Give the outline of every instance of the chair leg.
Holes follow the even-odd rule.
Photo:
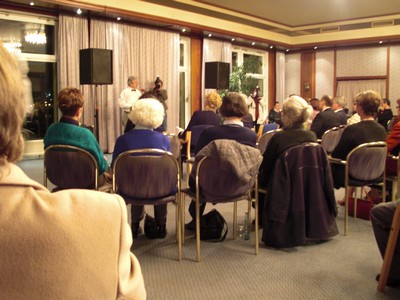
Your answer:
[[[349,188],[347,185],[345,188],[345,201],[344,224],[344,233],[345,237],[347,235],[348,225],[348,214],[349,196]]]
[[[200,211],[199,204],[199,200],[196,196],[196,242],[197,258],[197,262],[201,261],[200,260],[200,216],[199,209]]]
[[[396,209],[392,224],[391,229],[385,253],[382,267],[378,284],[377,291],[383,292],[386,285],[389,274],[394,253],[397,243],[398,236],[400,227],[400,205]]]
[[[237,224],[237,202],[235,202],[237,201],[233,202],[233,231],[232,229],[233,235],[233,239],[237,238],[236,237],[236,229],[238,225]]]
[[[259,211],[258,195],[258,191],[257,182],[256,180],[255,205],[255,255],[258,255],[259,251],[259,216],[258,209]],[[251,211],[251,203],[252,201],[251,196],[250,194],[249,208]],[[250,216],[250,211],[249,214]]]
[[[178,246],[178,260],[181,261],[182,259],[182,235],[181,216],[181,197],[180,193],[177,193],[177,197],[176,210],[175,208],[176,214],[176,230]]]
[[[180,201],[181,199],[180,208],[180,219],[181,231],[182,245],[184,244],[185,238],[185,215],[184,217],[185,211],[185,195],[182,191],[181,194],[181,196]]]

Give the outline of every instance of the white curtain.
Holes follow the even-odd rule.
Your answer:
[[[174,131],[175,127],[179,122],[179,34],[155,29],[144,28],[102,20],[90,19],[90,36],[88,32],[88,24],[82,26],[81,30],[77,29],[74,38],[70,38],[64,35],[59,34],[59,44],[65,47],[64,55],[70,51],[77,51],[77,60],[72,64],[59,65],[64,74],[68,74],[72,69],[74,73],[79,74],[79,48],[97,48],[113,50],[113,84],[98,86],[88,85],[81,87],[85,94],[84,121],[88,124],[95,124],[94,116],[95,108],[98,107],[99,139],[100,145],[105,152],[112,152],[117,137],[122,133],[121,116],[122,112],[118,104],[119,93],[127,86],[127,78],[132,75],[139,78],[139,87],[149,91],[150,83],[154,81],[158,74],[163,81],[164,87],[168,93],[168,131]],[[90,37],[90,44],[75,45],[69,41],[82,39],[82,36]],[[60,32],[69,32],[72,24],[67,18],[66,22],[60,23]],[[70,84],[79,85],[79,79]],[[60,57],[64,56],[60,51]]]
[[[60,90],[66,87],[73,87],[80,88],[87,99],[89,90],[88,86],[80,86],[79,69],[79,50],[84,49],[89,47],[88,28],[88,19],[60,14],[58,30],[58,89]],[[84,101],[84,113],[81,121],[84,123],[93,125],[93,108],[88,106],[90,105],[89,101]]]
[[[357,94],[364,91],[369,90],[373,90],[379,93],[384,98],[386,94],[386,79],[374,79],[372,80],[338,80],[337,84],[337,88],[336,95],[345,97],[347,103],[347,107],[351,110],[352,106],[352,102]]]
[[[277,51],[276,54],[276,97],[275,101],[279,101],[282,104],[285,99],[286,95],[285,94],[285,53]]]
[[[232,45],[230,42],[207,39],[203,39],[203,46],[202,69],[202,107],[203,105],[203,101],[204,97],[208,92],[215,91],[215,89],[205,89],[205,62],[214,62],[216,61],[221,62],[230,63],[230,72],[232,69]]]

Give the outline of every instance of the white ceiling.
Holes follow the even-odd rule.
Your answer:
[[[238,12],[247,15],[249,18],[254,17],[290,27],[295,27],[319,24],[318,25],[335,22],[352,21],[356,19],[369,19],[377,17],[386,17],[390,15],[400,15],[400,0],[238,0],[234,1],[230,0],[204,0],[200,1],[179,1],[196,5],[207,4],[212,6],[216,9],[226,9],[232,12]]]

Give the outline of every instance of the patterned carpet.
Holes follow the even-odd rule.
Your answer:
[[[215,207],[223,214],[228,223],[229,231],[227,239],[219,243],[201,242],[201,262],[196,262],[196,253],[195,240],[192,233],[186,232],[185,243],[183,249],[183,259],[180,263],[177,259],[178,252],[175,240],[175,208],[169,204],[167,227],[168,237],[162,240],[149,240],[143,234],[135,240],[132,250],[138,258],[141,264],[149,299],[353,299],[400,299],[400,289],[386,288],[385,293],[376,292],[377,284],[375,277],[380,271],[382,260],[376,245],[370,221],[349,218],[349,236],[343,236],[343,210],[341,206],[337,222],[341,233],[327,242],[282,250],[267,248],[261,243],[258,257],[254,253],[254,232],[250,240],[232,239],[232,204],[220,204]],[[42,183],[43,160],[28,160],[18,163],[28,175]],[[238,205],[239,223],[243,222],[246,205],[244,201]],[[151,207],[146,207],[149,214],[154,215]],[[339,190],[337,197],[343,197]],[[190,200],[186,199],[186,209]],[[186,220],[191,219],[186,212]],[[209,204],[207,210],[213,207]]]

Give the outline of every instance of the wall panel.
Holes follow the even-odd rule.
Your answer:
[[[395,115],[397,111],[396,107],[396,100],[400,98],[400,46],[393,46],[391,47],[390,48],[390,55],[389,78],[389,91],[388,96],[391,101],[391,105],[394,113]]]
[[[335,54],[333,50],[331,51],[318,51],[316,54],[316,63],[315,86],[316,84],[315,91],[315,97],[320,98],[324,95],[329,95],[334,96],[334,79],[335,81],[334,74],[335,65],[334,56]]]
[[[293,53],[295,54],[290,54],[286,55],[285,60],[285,93],[284,98],[287,98],[289,95],[294,94],[300,95],[301,93],[300,87],[301,83],[301,54],[299,53]]]

